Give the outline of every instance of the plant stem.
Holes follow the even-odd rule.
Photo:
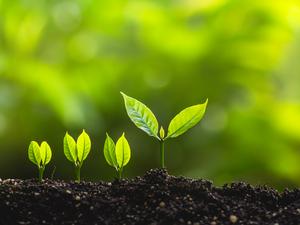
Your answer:
[[[118,173],[118,178],[119,180],[122,179],[122,168],[121,168],[117,171]]]
[[[80,182],[80,171],[81,167],[82,166],[79,165],[75,166],[75,179],[76,177],[75,181],[77,182]]]
[[[39,182],[42,182],[43,179],[44,169],[45,168],[41,167],[39,169]]]
[[[165,159],[164,153],[165,155],[164,150],[165,152],[164,147],[164,142],[162,139],[160,142],[160,147],[161,161],[161,167],[164,168],[165,168],[165,161],[164,163]]]

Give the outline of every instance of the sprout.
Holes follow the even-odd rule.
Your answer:
[[[130,159],[131,155],[130,145],[125,137],[125,136],[124,132],[123,134],[118,140],[116,144],[114,142],[107,133],[106,136],[106,140],[104,146],[104,155],[106,160],[108,164],[116,169],[118,176],[119,179],[121,179],[124,166],[127,165]]]
[[[195,126],[203,118],[206,108],[208,100],[207,99],[205,103],[192,106],[185,109],[175,116],[171,121],[168,128],[168,133],[165,137],[165,132],[163,127],[161,125],[160,132],[158,122],[155,116],[151,110],[145,105],[141,102],[121,92],[122,96],[123,96],[126,109],[128,115],[134,124],[149,135],[154,137],[160,142],[161,160],[161,165],[163,169],[165,167],[164,158],[164,142],[168,139],[177,137],[181,135],[191,128]]]
[[[79,137],[78,138],[76,143],[72,136],[70,136],[67,132],[64,138],[64,153],[66,157],[69,161],[73,162],[75,166],[75,180],[80,183],[80,172],[83,162],[87,157],[90,151],[91,147],[91,142],[89,137],[87,133],[83,130],[83,131]]]
[[[43,180],[43,176],[45,168],[46,165],[50,162],[52,155],[51,149],[47,142],[43,141],[41,145],[34,141],[32,141],[29,146],[28,151],[28,157],[30,161],[36,165],[37,165],[39,172],[39,180],[40,182]]]

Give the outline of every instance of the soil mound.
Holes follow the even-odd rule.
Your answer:
[[[81,225],[133,225],[137,224],[142,225],[175,225],[179,224],[196,225],[227,225],[238,224],[261,225],[300,225],[300,193],[299,189],[280,193],[266,186],[256,187],[243,183],[234,183],[220,187],[214,187],[210,181],[189,179],[184,177],[176,177],[168,175],[167,170],[156,169],[148,171],[144,176],[132,179],[110,182],[83,182],[79,183],[51,180],[45,180],[42,184],[35,180],[25,180],[9,179],[0,181],[0,225],[30,224],[39,225],[63,225],[68,224]]]

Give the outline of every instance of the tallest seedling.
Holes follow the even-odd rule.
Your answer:
[[[168,139],[177,137],[184,133],[188,130],[196,125],[203,118],[206,108],[208,100],[207,99],[205,103],[192,106],[187,108],[183,110],[173,118],[169,125],[168,130],[167,136],[165,136],[165,132],[163,126],[159,127],[158,121],[152,111],[145,105],[141,102],[133,98],[128,96],[121,92],[124,99],[126,110],[128,115],[134,124],[149,135],[157,139],[160,143],[161,163],[161,167],[163,168],[165,167],[164,158],[164,142]]]

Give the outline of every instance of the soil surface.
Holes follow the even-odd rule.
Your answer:
[[[144,225],[175,225],[179,224],[198,225],[240,224],[263,225],[300,225],[300,190],[285,191],[281,193],[265,186],[256,187],[243,183],[235,183],[221,187],[214,187],[211,182],[204,180],[199,180],[170,176],[165,170],[155,169],[148,172],[143,176],[128,180],[117,180],[111,183],[105,182],[94,183],[90,182],[83,182],[79,183],[49,180],[40,183],[35,180],[25,180],[9,179],[0,181],[0,225],[32,224],[37,225],[49,224],[54,225],[75,224],[94,225],[98,224],[129,225],[139,224]]]

